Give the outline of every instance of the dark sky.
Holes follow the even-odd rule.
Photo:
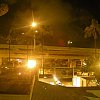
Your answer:
[[[100,8],[100,0],[69,0],[70,3],[77,8],[80,8],[81,10],[81,8],[86,10],[90,12],[94,17],[100,20],[99,18],[100,16],[99,12]],[[63,0],[66,1],[68,0]]]
[[[84,37],[84,31],[83,33],[84,28],[90,24],[91,23],[91,19],[94,18],[99,21],[100,15],[99,13],[100,9],[100,1],[98,0],[1,0],[1,1],[6,3],[9,5],[9,9],[8,13],[0,17],[0,34],[7,34],[9,31],[9,29],[11,26],[16,27],[20,27],[25,26],[31,23],[32,19],[32,14],[30,9],[32,8],[34,12],[34,17],[37,22],[42,25],[49,25],[51,30],[52,30],[52,35],[49,36],[45,35],[45,44],[48,45],[67,46],[68,46],[67,41],[69,40],[73,41],[73,42],[72,46],[79,47],[92,47],[94,46],[93,42],[94,43],[92,38],[86,39]],[[99,43],[99,37],[98,39],[98,45]],[[52,41],[51,39],[52,37]]]

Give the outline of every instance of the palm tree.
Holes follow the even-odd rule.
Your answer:
[[[85,38],[89,37],[93,37],[94,39],[94,43],[95,53],[95,57],[96,55],[96,50],[97,46],[96,48],[96,42],[98,34],[100,34],[100,25],[97,23],[99,22],[94,19],[92,19],[91,24],[91,25],[86,27],[84,31],[85,35]]]
[[[3,3],[1,3],[0,6],[0,16],[2,16],[6,14],[8,12],[9,8],[7,4]]]
[[[93,37],[94,39],[94,44],[95,52],[94,57],[87,58],[89,59],[88,60],[89,65],[87,66],[92,67],[88,69],[91,71],[92,71],[96,72],[94,73],[96,78],[99,83],[100,81],[100,74],[99,76],[100,70],[97,68],[99,68],[97,64],[97,63],[99,60],[99,56],[96,55],[96,47],[97,49],[96,44],[97,37],[100,33],[100,24],[97,23],[99,22],[94,19],[92,19],[91,24],[90,26],[86,27],[84,31],[85,33],[85,38],[89,37]],[[95,69],[94,67],[95,65]]]

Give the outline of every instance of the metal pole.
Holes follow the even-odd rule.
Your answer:
[[[10,45],[11,40],[10,37],[10,32],[9,35],[9,63],[10,61],[10,52],[11,46],[10,48],[11,43]]]
[[[35,53],[36,42],[36,38],[35,40],[36,36],[35,38],[35,32],[34,35],[34,51]]]
[[[43,78],[44,76],[44,59],[43,50],[44,40],[43,31],[42,34],[42,62],[43,74]]]
[[[95,60],[96,58],[96,38],[94,38],[94,42],[95,48]]]
[[[33,89],[35,81],[35,75],[32,81],[32,84],[30,94],[30,100],[32,100]]]
[[[27,44],[27,62],[28,60],[28,42]]]
[[[73,79],[74,77],[74,65],[73,67]]]

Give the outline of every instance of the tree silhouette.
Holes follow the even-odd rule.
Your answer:
[[[96,56],[96,47],[97,49],[96,44],[97,37],[100,33],[100,25],[97,23],[99,22],[94,19],[92,19],[90,26],[87,26],[84,31],[85,35],[85,38],[89,37],[93,37],[94,38],[94,42],[95,54]]]
[[[96,79],[99,81],[100,81],[100,77],[98,73],[100,72],[98,69],[99,65],[98,67],[97,62],[99,61],[99,57],[96,51],[97,48],[96,43],[97,45],[96,41],[97,43],[97,38],[100,33],[100,24],[97,23],[99,22],[94,19],[92,19],[90,26],[87,26],[84,31],[85,33],[85,38],[89,37],[93,37],[94,41],[94,50],[95,48],[94,56],[88,58],[89,66],[90,67],[92,67],[90,69],[95,72]]]
[[[3,3],[1,3],[0,6],[0,16],[2,16],[6,14],[8,12],[9,8],[7,4]]]

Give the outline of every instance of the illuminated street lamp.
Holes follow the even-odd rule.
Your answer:
[[[67,43],[68,43],[68,45],[69,47],[72,43],[73,42],[69,40]]]
[[[67,43],[69,48],[70,48],[72,43],[74,43],[70,40],[69,39]],[[74,65],[72,68],[72,81],[73,83],[74,75]],[[68,63],[69,63],[69,59],[68,58]],[[69,65],[70,65],[71,64],[69,64]]]
[[[29,66],[27,67],[31,69],[35,67],[36,67],[36,60],[28,60],[27,66]]]
[[[32,22],[32,27],[36,27],[37,25],[37,23],[36,22]]]
[[[36,75],[34,75],[34,79],[33,76],[32,75],[32,70],[34,69],[35,71],[36,67],[36,63],[37,65],[36,60],[28,60],[27,65],[28,69],[29,67],[30,72],[30,76],[31,80],[33,77],[33,79],[33,83],[34,82]]]

